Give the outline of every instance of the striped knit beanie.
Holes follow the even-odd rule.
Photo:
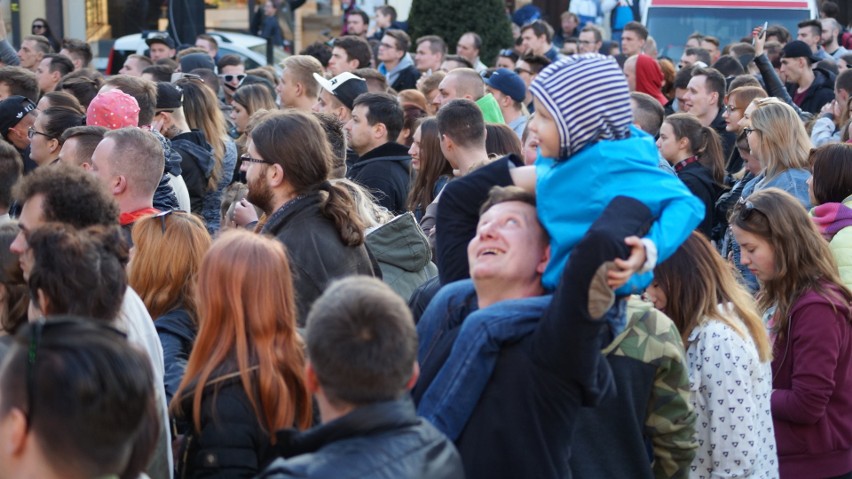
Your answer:
[[[626,79],[613,58],[594,53],[571,56],[556,62],[543,69],[530,86],[530,90],[554,119],[557,125],[560,139],[560,156],[557,161],[567,159],[586,146],[601,140],[618,140],[630,137],[629,127],[633,120],[629,100],[629,92]]]

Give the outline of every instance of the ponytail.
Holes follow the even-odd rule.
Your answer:
[[[317,190],[327,192],[326,198],[321,205],[322,214],[333,221],[344,244],[351,247],[363,245],[365,239],[365,229],[364,222],[357,212],[357,208],[354,200],[347,189],[339,185],[333,185],[327,179],[315,186]]]
[[[703,126],[701,132],[701,147],[696,149],[695,153],[699,158],[700,162],[709,169],[714,180],[719,185],[724,185],[725,173],[725,162],[724,153],[719,136],[713,128],[707,126]]]

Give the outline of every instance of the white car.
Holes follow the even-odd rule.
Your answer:
[[[256,36],[239,33],[216,31],[205,32],[217,39],[220,57],[227,54],[235,54],[244,59],[246,70],[267,65],[267,40]],[[122,67],[127,57],[132,54],[144,55],[148,48],[145,40],[149,35],[154,36],[165,35],[165,32],[146,32],[144,33],[128,35],[115,40],[109,56],[105,71],[107,75],[117,74]],[[280,48],[274,48],[273,53],[273,64],[280,73],[280,62],[288,55]]]

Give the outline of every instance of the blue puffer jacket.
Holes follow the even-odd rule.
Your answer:
[[[278,458],[257,479],[313,478],[389,478],[423,479],[464,478],[464,473],[460,457],[452,442],[426,421],[416,416],[413,404],[407,399],[376,403],[358,408],[342,417],[304,432],[286,430],[278,433],[279,453],[288,459]]]

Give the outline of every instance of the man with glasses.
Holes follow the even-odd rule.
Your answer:
[[[36,115],[36,104],[24,96],[11,96],[4,100],[0,101],[0,135],[17,149],[23,160],[25,173],[32,171],[37,166],[30,158],[30,139],[28,131],[35,123]]]
[[[519,75],[524,82],[527,88],[527,93],[524,102],[527,106],[529,113],[535,112],[533,101],[529,89],[532,82],[541,71],[552,62],[544,56],[528,54],[520,58],[517,63],[514,71]]]
[[[603,36],[599,27],[589,24],[584,27],[580,33],[578,42],[579,48],[579,53],[598,53],[602,46]]]
[[[388,84],[396,91],[416,88],[416,83],[421,75],[408,52],[411,43],[410,38],[403,30],[389,29],[382,38],[378,51],[377,59],[381,62],[378,68],[379,72],[386,76]]]

